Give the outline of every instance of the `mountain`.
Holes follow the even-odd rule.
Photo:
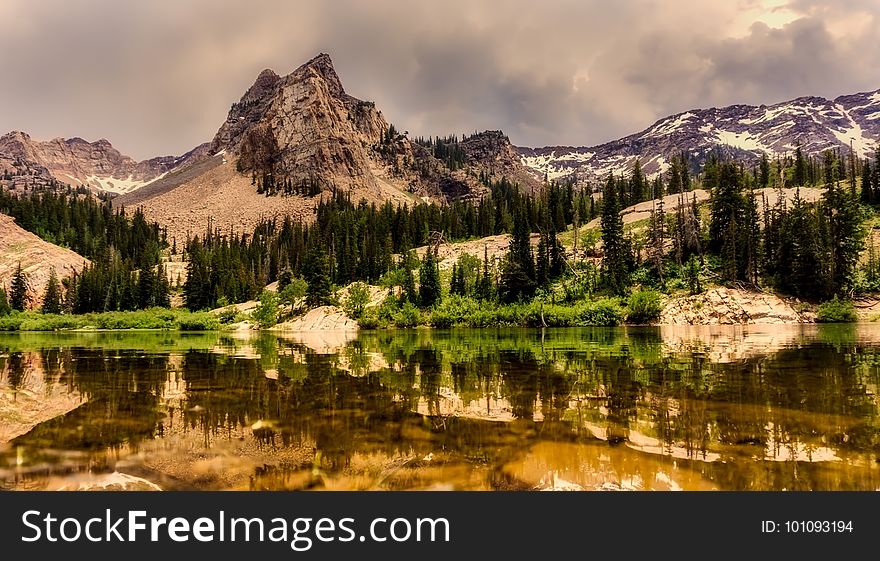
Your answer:
[[[381,196],[384,183],[416,195],[446,198],[459,198],[483,189],[473,178],[474,173],[456,173],[437,159],[432,151],[397,132],[371,101],[364,101],[347,94],[328,54],[321,53],[283,78],[271,70],[264,70],[231,110],[212,141],[210,153],[236,154],[238,170],[260,179],[271,176],[275,185],[282,181],[293,186],[310,184],[322,189],[366,190]],[[471,172],[484,171],[494,174],[524,172],[509,139],[498,131],[488,131],[462,140],[458,145],[463,157],[462,166]]]
[[[880,136],[880,90],[842,96],[832,100],[816,97],[803,97],[769,106],[734,105],[722,108],[696,109],[661,119],[643,131],[614,141],[591,147],[554,146],[541,148],[517,148],[523,163],[538,175],[556,179],[573,175],[581,183],[597,182],[609,174],[629,173],[636,157],[640,158],[644,171],[649,174],[666,171],[673,156],[686,151],[692,167],[699,168],[711,152],[718,151],[747,161],[759,159],[762,152],[772,156],[792,152],[799,144],[806,154],[815,154],[830,148],[839,148],[848,152],[851,144],[856,157],[864,157],[875,151]]]
[[[316,199],[337,189],[351,194],[353,199],[379,203],[390,201],[412,204],[426,200],[448,201],[478,197],[487,191],[480,176],[498,179],[504,175],[534,189],[539,183],[524,165],[507,137],[498,131],[488,131],[460,139],[411,140],[389,123],[373,102],[357,99],[346,92],[328,54],[320,54],[284,77],[265,69],[232,107],[202,156],[180,166],[143,187],[116,198],[116,204],[141,206],[148,217],[167,226],[171,235],[182,237],[188,233],[201,232],[210,221],[216,227],[248,230],[265,217],[288,214],[302,219],[312,215]]]
[[[174,168],[187,162],[199,153],[199,148],[179,157],[166,156],[154,158],[140,162],[122,154],[106,139],[90,142],[77,137],[68,139],[58,138],[48,141],[36,141],[24,132],[14,131],[0,137],[0,164],[5,163],[4,168],[17,170],[31,168],[36,176],[46,178],[45,173],[61,183],[86,186],[96,191],[122,193],[134,190],[156,179]]]

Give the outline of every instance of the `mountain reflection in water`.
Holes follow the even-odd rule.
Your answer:
[[[0,489],[463,489],[592,489],[872,490],[880,487],[880,428],[877,397],[880,325],[511,330],[387,331],[319,337],[262,333],[239,339],[222,333],[25,333],[0,335]]]

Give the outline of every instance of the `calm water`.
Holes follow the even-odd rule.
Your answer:
[[[225,334],[126,333],[0,334],[0,489],[158,488],[165,489],[647,489],[774,489],[859,490],[880,488],[880,407],[877,396],[880,379],[880,325],[762,327],[416,331],[351,334],[258,335],[238,339]]]

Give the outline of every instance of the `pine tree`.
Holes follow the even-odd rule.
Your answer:
[[[687,152],[682,151],[679,156],[679,168],[681,187],[684,192],[687,192],[691,190],[691,181],[689,167],[689,160]]]
[[[549,261],[549,256],[547,246],[546,235],[542,234],[537,247],[536,262],[536,282],[539,287],[546,286],[549,280],[549,270],[550,266]]]
[[[490,271],[487,245],[484,245],[484,257],[482,263],[482,272],[478,281],[475,292],[478,299],[485,301],[489,301],[494,299],[494,282]]]
[[[313,307],[329,304],[332,296],[331,284],[330,280],[331,270],[329,259],[327,255],[319,245],[314,245],[307,254],[304,260],[302,268],[302,276],[307,283],[306,302],[308,306]]]
[[[171,288],[166,266],[164,265],[159,266],[157,271],[153,299],[153,305],[158,307],[169,308],[171,307],[170,295]]]
[[[13,276],[11,284],[10,297],[10,304],[13,309],[19,311],[25,311],[28,304],[28,279],[21,266],[21,262],[18,262],[17,267]]]
[[[759,224],[759,220],[757,202],[754,189],[751,187],[745,197],[745,202],[743,212],[743,217],[744,229],[743,233],[744,245],[744,254],[743,259],[745,269],[743,279],[757,287],[759,284],[759,280],[761,259],[760,255],[761,245],[761,229]]]
[[[624,236],[623,222],[620,213],[620,204],[613,176],[609,175],[603,195],[601,222],[602,238],[604,247],[602,265],[605,283],[614,294],[624,294],[628,284],[631,259],[630,247]]]
[[[862,226],[861,213],[856,200],[850,191],[842,189],[836,182],[826,184],[826,190],[822,198],[822,207],[828,227],[828,234],[827,243],[830,249],[830,258],[829,287],[830,292],[829,296],[840,292],[850,285],[859,257],[864,245],[864,232]]]
[[[563,246],[559,240],[555,229],[551,229],[548,235],[549,269],[549,275],[550,279],[556,279],[563,275],[566,266]]]
[[[45,314],[57,314],[61,313],[61,300],[60,287],[54,267],[50,271],[50,275],[44,292],[43,303],[40,311]]]
[[[402,300],[414,304],[418,304],[418,294],[416,288],[415,281],[412,269],[410,268],[408,264],[404,264],[404,277],[402,289]]]
[[[877,190],[873,184],[874,180],[874,174],[869,160],[866,159],[863,164],[862,171],[860,199],[863,204],[874,204],[877,199],[875,191]]]
[[[823,285],[827,276],[824,270],[820,246],[819,224],[816,215],[809,206],[801,197],[799,188],[795,193],[790,209],[784,213],[781,219],[777,259],[780,264],[777,271],[780,287],[787,292],[802,297],[819,297],[826,291]]]
[[[688,261],[687,268],[687,277],[690,292],[693,296],[702,292],[702,287],[700,281],[700,266],[696,256],[692,256]]]
[[[765,188],[769,186],[771,170],[769,159],[766,153],[762,153],[760,165],[760,169],[759,182],[760,187]]]
[[[291,269],[286,263],[285,266],[282,268],[278,278],[278,290],[279,292],[285,288],[286,286],[290,285],[293,279],[293,275]]]
[[[419,271],[419,298],[421,306],[425,308],[430,308],[441,299],[441,290],[438,265],[435,252],[430,248],[428,248]]]
[[[795,153],[795,162],[793,182],[795,186],[804,186],[807,181],[807,176],[808,172],[807,167],[807,163],[803,155],[800,145],[797,145]]]
[[[647,195],[646,180],[642,172],[640,160],[636,158],[634,163],[631,177],[630,204],[635,204],[647,200]]]
[[[0,317],[10,314],[12,312],[12,308],[9,303],[5,289],[0,285]]]
[[[149,308],[155,306],[156,284],[156,277],[152,267],[145,267],[139,271],[138,275],[137,292],[137,304],[138,308],[143,309]]]
[[[662,198],[657,201],[656,206],[652,208],[649,223],[648,239],[649,259],[658,277],[661,287],[665,285],[663,259],[665,250],[666,230],[666,219],[663,200]]]

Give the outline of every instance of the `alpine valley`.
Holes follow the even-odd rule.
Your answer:
[[[112,195],[116,206],[141,207],[148,218],[166,226],[170,234],[182,236],[211,222],[218,228],[248,231],[266,216],[283,215],[307,219],[313,212],[315,196],[333,189],[351,193],[353,201],[408,203],[480,199],[487,191],[486,181],[504,177],[532,193],[546,180],[570,179],[582,186],[599,186],[609,174],[628,174],[637,158],[648,178],[667,171],[674,156],[686,155],[691,172],[698,173],[711,153],[756,163],[763,153],[773,158],[791,154],[799,146],[806,155],[817,155],[828,148],[839,148],[860,158],[870,156],[880,136],[880,90],[841,96],[833,100],[808,96],[768,106],[735,105],[721,108],[695,109],[661,119],[641,132],[592,147],[551,146],[536,148],[514,146],[502,131],[422,139],[397,130],[374,104],[347,94],[328,54],[320,54],[284,77],[265,69],[232,107],[212,139],[179,156],[162,156],[139,162],[122,154],[104,138],[91,143],[80,138],[39,141],[17,130],[0,137],[0,173],[7,188],[15,190],[57,182]],[[274,193],[293,196],[266,197]]]
[[[639,133],[593,147],[517,147],[499,130],[423,138],[397,128],[375,104],[347,94],[328,54],[320,54],[285,76],[264,69],[231,108],[212,138],[183,154],[136,161],[102,139],[92,142],[77,138],[38,141],[17,130],[0,137],[0,213],[0,248],[0,287],[9,286],[17,310],[38,307],[80,315],[184,306],[194,313],[239,304],[264,311],[280,296],[286,311],[246,317],[253,325],[272,326],[286,318],[310,329],[338,312],[340,325],[567,325],[615,325],[621,322],[728,323],[812,321],[793,297],[817,303],[841,295],[880,293],[880,267],[874,252],[875,207],[880,203],[880,90],[826,99],[809,96],[771,105],[695,109],[662,119]],[[313,321],[302,315],[349,297],[355,284],[361,305],[345,312],[324,309]],[[308,286],[308,295],[269,296],[289,286]],[[447,310],[444,294],[462,297],[471,309],[452,298]],[[499,312],[490,303],[511,305]]]

